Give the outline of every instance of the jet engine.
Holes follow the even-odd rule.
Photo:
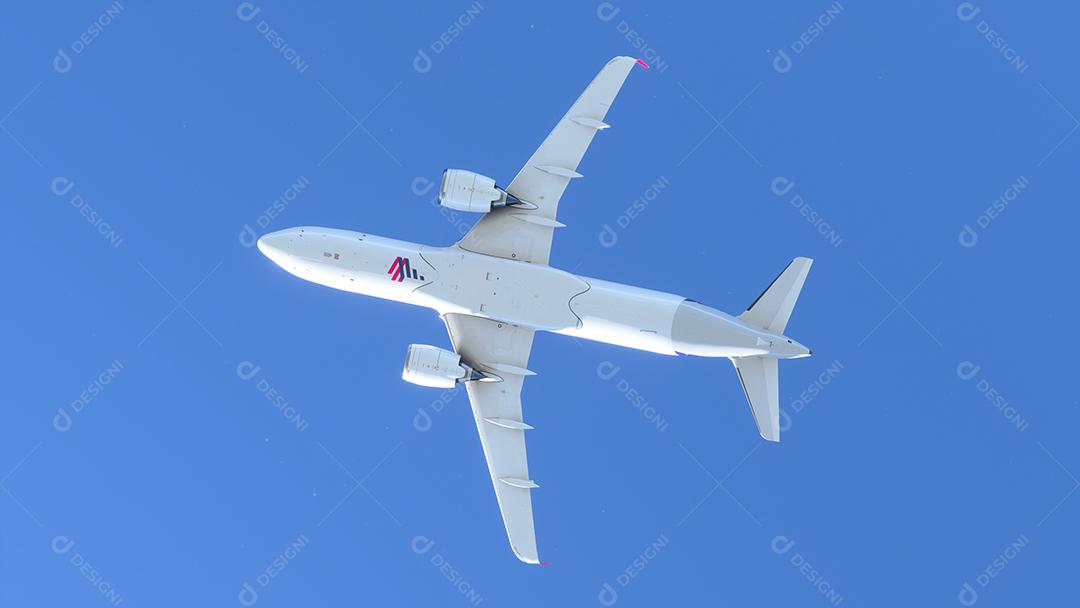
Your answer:
[[[439,192],[439,201],[442,206],[464,212],[489,213],[494,207],[513,206],[529,209],[536,209],[535,205],[520,200],[497,186],[494,179],[473,172],[456,169],[446,169],[442,176]]]
[[[450,351],[430,345],[416,344],[410,344],[408,348],[401,378],[408,382],[422,386],[441,388],[452,388],[459,382],[469,379],[472,375],[472,369],[462,363],[459,355]]]

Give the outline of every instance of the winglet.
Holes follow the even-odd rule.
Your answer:
[[[636,62],[636,63],[642,66],[647,69],[651,68],[650,67],[645,61],[637,57]]]
[[[542,563],[538,557],[535,546],[535,538],[531,548],[531,552],[522,552],[511,542],[510,546],[516,557],[523,563],[535,565],[542,565]]]
[[[542,561],[537,565],[544,567],[542,566],[549,566],[553,565],[552,562]]]

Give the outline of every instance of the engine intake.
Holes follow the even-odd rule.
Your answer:
[[[410,344],[408,348],[402,374],[402,378],[406,381],[417,385],[438,388],[452,388],[459,382],[469,379],[472,374],[472,369],[461,363],[460,356],[453,352],[430,345],[416,344]]]
[[[442,176],[439,192],[439,201],[442,206],[460,211],[478,213],[489,213],[494,207],[505,206],[515,206],[528,209],[536,209],[535,205],[520,200],[497,186],[494,179],[470,171],[455,169],[446,169]]]

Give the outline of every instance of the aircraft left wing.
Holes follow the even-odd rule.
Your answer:
[[[533,374],[526,369],[533,339],[534,330],[465,314],[447,313],[443,317],[455,350],[468,365],[503,378],[500,382],[469,381],[466,386],[485,457],[511,547],[521,562],[539,564],[531,501],[531,489],[538,487],[529,477],[524,433],[531,428],[523,422],[520,393],[525,375]]]
[[[645,62],[622,55],[608,62],[554,128],[506,189],[509,194],[537,207],[531,210],[518,207],[496,208],[481,218],[458,244],[462,249],[493,256],[541,264],[548,264],[554,228],[563,226],[556,220],[558,203],[571,179],[581,177],[577,169],[596,132],[609,127],[603,120],[634,64]]]

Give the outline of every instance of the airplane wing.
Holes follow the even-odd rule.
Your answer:
[[[443,316],[455,350],[469,365],[504,378],[501,382],[467,382],[466,387],[496,496],[512,550],[522,562],[540,564],[537,552],[530,491],[537,486],[529,477],[524,433],[531,427],[523,423],[520,393],[525,375],[533,374],[526,369],[533,339],[534,330],[464,314],[448,313]]]
[[[554,128],[507,188],[508,193],[537,207],[531,211],[518,207],[500,207],[482,217],[457,245],[463,249],[493,256],[541,264],[548,264],[554,228],[563,226],[556,220],[558,203],[570,180],[581,176],[576,170],[596,132],[609,126],[602,121],[635,63],[645,64],[632,57],[620,56],[608,62]]]

